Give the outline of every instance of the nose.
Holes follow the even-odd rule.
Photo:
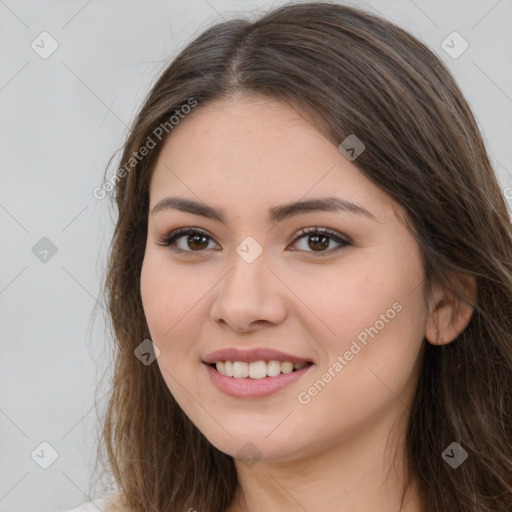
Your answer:
[[[268,262],[263,253],[250,264],[235,252],[230,262],[232,266],[216,288],[217,292],[211,310],[211,318],[214,322],[225,324],[238,332],[246,333],[261,327],[277,325],[284,321],[287,315],[287,301],[285,296],[286,288],[276,275],[275,270],[269,268]]]

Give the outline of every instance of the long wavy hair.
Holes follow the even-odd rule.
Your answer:
[[[433,284],[440,284],[474,308],[469,324],[451,344],[435,345],[425,338],[418,384],[411,410],[406,439],[406,462],[410,479],[418,484],[421,509],[426,512],[503,512],[512,510],[512,228],[510,214],[471,109],[447,68],[432,51],[402,28],[367,11],[337,3],[313,2],[285,5],[259,15],[257,19],[234,18],[207,28],[174,58],[153,84],[126,138],[117,174],[106,183],[117,217],[109,253],[103,292],[113,342],[112,388],[103,418],[95,467],[114,478],[120,508],[125,512],[178,511],[223,512],[233,501],[238,482],[233,458],[214,447],[185,415],[167,388],[157,364],[144,365],[133,353],[143,340],[150,339],[140,294],[140,277],[146,242],[151,174],[163,142],[173,135],[168,119],[186,104],[196,101],[191,116],[212,100],[256,93],[284,102],[306,117],[337,147],[349,134],[356,134],[367,148],[353,163],[367,177],[407,211],[409,228],[421,249],[425,278],[425,301],[429,300]],[[468,459],[455,470],[443,460],[442,453],[455,440],[468,452]],[[453,273],[475,276],[478,292],[476,303],[468,302]]]

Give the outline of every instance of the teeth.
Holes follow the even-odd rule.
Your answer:
[[[274,377],[284,373],[290,373],[307,365],[306,362],[297,363],[287,362],[283,362],[274,360],[268,361],[262,360],[250,363],[237,361],[220,361],[216,363],[216,370],[223,375],[236,378],[245,378],[249,377],[253,379],[261,379],[267,377]]]
[[[236,361],[238,362],[233,362],[233,377],[238,378],[245,378],[249,376],[249,364],[245,362],[240,362]]]
[[[293,370],[293,363],[289,362],[285,362],[281,363],[281,371],[284,373],[291,373]]]
[[[281,372],[281,362],[277,361],[269,361],[267,364],[267,375],[271,377],[279,375]]]
[[[256,361],[258,362],[253,362],[248,365],[248,376],[254,379],[259,379],[263,378],[267,376],[267,366],[265,362],[266,361]]]

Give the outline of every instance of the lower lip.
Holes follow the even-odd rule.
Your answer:
[[[309,364],[302,368],[286,374],[281,374],[274,377],[266,377],[261,379],[243,378],[236,378],[223,375],[215,369],[207,364],[205,364],[206,368],[213,383],[220,391],[230,396],[240,398],[258,398],[268,396],[295,382],[303,376],[313,365]]]

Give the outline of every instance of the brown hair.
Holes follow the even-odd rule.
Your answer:
[[[472,112],[447,68],[424,44],[395,24],[357,8],[336,3],[314,2],[281,6],[254,20],[232,19],[208,28],[184,49],[161,74],[143,104],[124,145],[121,161],[126,171],[116,176],[114,194],[118,217],[110,249],[104,292],[116,342],[113,387],[101,431],[107,461],[99,451],[103,469],[114,477],[124,511],[183,511],[193,508],[203,512],[223,512],[233,500],[238,478],[232,457],[216,449],[187,418],[170,393],[156,364],[144,365],[134,355],[134,349],[150,336],[143,311],[139,287],[146,240],[151,173],[166,136],[142,158],[133,157],[180,106],[197,100],[193,114],[209,101],[241,94],[259,94],[285,102],[310,119],[336,146],[352,133],[365,144],[366,150],[353,162],[363,174],[407,210],[411,232],[421,248],[425,274],[425,298],[428,302],[434,282],[441,284],[467,303],[453,272],[476,277],[478,296],[469,325],[452,343],[436,346],[425,340],[418,387],[411,409],[406,446],[410,479],[418,483],[422,510],[429,512],[506,512],[512,505],[512,228],[509,213]],[[467,451],[468,459],[455,470],[440,455],[454,441]]]

